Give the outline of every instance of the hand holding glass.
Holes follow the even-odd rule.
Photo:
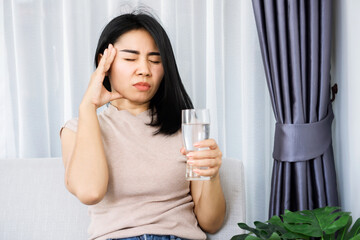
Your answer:
[[[203,150],[195,147],[194,148],[194,144],[201,141],[209,138],[210,128],[210,118],[209,109],[186,109],[182,111],[182,133],[183,141],[185,148],[187,152]],[[207,169],[207,167],[194,167],[186,163],[186,180],[210,180],[210,177],[200,176],[196,173],[192,171],[195,169]]]

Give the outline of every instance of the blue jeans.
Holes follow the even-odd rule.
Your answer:
[[[107,239],[108,240],[186,240],[188,239],[180,238],[175,236],[169,235],[157,235],[145,234],[140,236],[134,237],[125,238]]]

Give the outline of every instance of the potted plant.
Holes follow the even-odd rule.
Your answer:
[[[276,216],[271,217],[269,221],[264,222],[254,221],[255,228],[250,227],[244,223],[238,223],[238,226],[242,229],[250,232],[246,234],[235,235],[230,240],[248,240],[269,239],[273,240],[282,239],[310,239],[315,238],[327,240],[327,239],[348,240],[360,240],[360,217],[351,228],[352,221],[352,217],[350,216],[350,212],[342,212],[339,207],[325,207],[312,210],[308,210],[293,212],[286,210],[282,217]]]

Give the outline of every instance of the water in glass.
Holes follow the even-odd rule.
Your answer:
[[[205,149],[199,149],[194,147],[194,143],[204,140],[209,138],[210,130],[209,118],[209,114],[208,110],[191,110],[183,110],[182,132],[183,140],[185,148],[187,152],[203,150]],[[209,180],[209,177],[200,176],[193,171],[194,167],[188,164],[186,166],[186,180]],[[199,169],[208,169],[206,167]]]

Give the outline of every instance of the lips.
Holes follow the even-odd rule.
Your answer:
[[[140,91],[146,91],[150,89],[150,85],[148,83],[144,82],[139,82],[133,85],[133,86],[139,90]]]

